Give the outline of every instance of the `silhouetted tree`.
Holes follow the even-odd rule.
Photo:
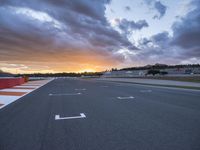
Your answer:
[[[148,73],[146,74],[152,74],[153,76],[157,74],[160,74],[160,70],[148,70]]]

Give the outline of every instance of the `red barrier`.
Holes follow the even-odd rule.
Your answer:
[[[0,78],[0,89],[9,88],[17,85],[21,85],[21,84],[25,83],[25,79],[23,78]]]

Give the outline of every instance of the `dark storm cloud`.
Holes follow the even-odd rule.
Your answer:
[[[164,31],[164,32],[159,33],[147,38],[146,37],[139,40],[138,47],[142,50],[137,55],[132,58],[133,60],[136,59],[139,63],[144,65],[147,64],[154,64],[159,62],[160,63],[173,64],[180,63],[181,58],[176,54],[177,51],[178,50],[171,46],[170,47],[171,37],[168,32]],[[145,59],[145,64],[144,62]]]
[[[167,8],[163,3],[160,2],[162,1],[150,0],[144,0],[145,3],[149,6],[154,8],[154,9],[159,13],[152,18],[156,19],[160,19],[165,15]]]
[[[147,20],[140,20],[136,22],[134,21],[130,21],[126,19],[115,19],[115,21],[117,24],[117,25],[119,28],[123,33],[128,34],[132,33],[132,31],[136,30],[140,30],[144,28],[149,26],[147,22],[145,21]]]
[[[140,47],[139,45],[139,47],[144,50],[143,54],[145,54],[148,58],[148,54],[150,56],[156,54],[164,54],[166,50],[166,49],[170,48],[170,45],[169,44],[171,40],[171,37],[170,37],[168,32],[164,31],[165,32],[159,33],[157,34],[152,36],[149,38],[142,38],[139,42]]]
[[[132,10],[131,9],[131,7],[129,6],[125,6],[125,10],[128,11]]]
[[[187,14],[184,18],[181,18],[181,20],[176,22],[173,26],[174,35],[172,45],[175,45],[180,47],[181,48],[186,50],[187,55],[195,56],[200,57],[200,2],[199,0],[195,0],[191,3],[194,5],[195,9]]]
[[[137,49],[128,39],[124,37],[110,26],[105,17],[105,5],[111,2],[108,0],[78,0],[74,1],[64,0],[34,0],[36,1],[28,0],[25,1],[21,0],[1,0],[0,5],[0,60],[15,60],[24,59],[29,56],[29,59],[39,60],[46,59],[44,54],[52,54],[52,58],[57,53],[70,55],[77,54],[77,52],[86,53],[94,51],[100,55],[104,56],[123,48],[127,48],[131,50]]]
[[[172,62],[177,63],[183,62],[186,60],[189,64],[190,60],[196,60],[198,64],[200,60],[200,1],[196,0],[195,0],[191,3],[196,7],[185,16],[178,21],[175,22],[172,27],[173,34],[171,37],[168,32],[164,32],[154,35],[149,38],[144,38],[139,41],[139,45],[138,47],[143,50],[138,56],[138,57],[145,58],[149,59],[150,62],[155,60],[158,61],[169,61],[170,57]]]
[[[149,58],[153,57],[154,59],[160,57],[161,59],[161,57],[165,58],[168,55],[172,55],[172,53],[170,53],[171,47],[169,44],[171,39],[168,32],[164,31],[166,32],[159,33],[150,37],[151,38],[142,38],[139,42],[139,48],[142,49],[141,54],[140,52],[140,57]],[[156,61],[158,61],[157,59]]]
[[[169,33],[165,31],[166,32],[159,33],[155,35],[154,34],[151,38],[151,40],[157,44],[162,45],[164,45],[164,43],[168,43],[168,42],[170,38],[169,37]]]
[[[161,1],[156,1],[154,4],[155,9],[158,11],[159,15],[155,15],[154,18],[158,18],[159,19],[163,17],[165,15],[167,7],[160,2]]]

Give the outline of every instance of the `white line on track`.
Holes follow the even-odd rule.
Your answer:
[[[145,93],[149,93],[153,91],[151,90],[140,90],[140,92]]]
[[[43,85],[43,84],[32,84],[32,83],[26,83],[22,85],[25,85],[25,86],[40,86]],[[44,84],[45,84],[45,83]]]
[[[74,89],[77,91],[85,91],[87,89],[83,88],[81,89]]]
[[[60,115],[55,115],[55,120],[62,120],[75,119],[79,119],[86,118],[86,115],[84,113],[80,113],[80,116],[66,117],[60,117]]]
[[[49,96],[66,96],[77,95],[81,95],[83,93],[68,93],[58,94],[54,94],[50,93]]]
[[[0,91],[9,92],[30,92],[34,90],[30,89],[17,89],[7,88],[9,89],[4,89],[0,90]]]
[[[21,85],[23,86],[15,86],[12,88],[38,88],[40,86],[25,86]]]
[[[119,99],[134,99],[134,97],[132,96],[128,96],[130,97],[116,97]]]

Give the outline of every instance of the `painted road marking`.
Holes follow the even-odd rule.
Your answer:
[[[22,87],[12,87],[12,89],[34,89],[36,88],[26,87],[27,88]]]
[[[149,93],[153,91],[151,90],[140,90],[140,92],[145,93]]]
[[[0,98],[0,103],[3,103],[1,104],[6,105],[12,102],[21,97],[22,96],[11,96],[5,95],[1,95]]]
[[[20,86],[15,86],[12,88],[38,88],[40,86],[27,86],[24,85]]]
[[[85,91],[87,89],[83,88],[81,89],[74,89],[77,91]]]
[[[132,96],[128,96],[130,97],[116,97],[119,99],[134,99],[134,97]]]
[[[42,85],[40,84],[22,84],[25,86],[38,86],[38,87]]]
[[[0,95],[4,95],[15,96],[21,96],[27,93],[25,92],[12,92],[0,91]]]
[[[33,90],[29,89],[18,89],[6,88],[8,89],[4,89],[0,90],[0,91],[5,92],[26,92],[24,93],[28,92],[31,92]]]
[[[60,115],[55,115],[55,120],[61,120],[74,119],[79,119],[86,118],[86,115],[84,113],[80,113],[80,116],[66,117],[60,117]]]
[[[68,93],[58,94],[54,94],[50,93],[49,96],[66,96],[77,95],[81,95],[83,93]]]
[[[0,109],[4,108],[5,107],[11,103],[26,95],[35,90],[45,85],[51,81],[53,80],[45,80],[44,84],[40,84],[40,86],[25,86],[24,84],[17,86],[13,86],[15,87],[0,90]]]

